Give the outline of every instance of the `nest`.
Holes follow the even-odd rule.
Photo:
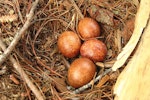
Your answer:
[[[0,38],[1,40],[0,45],[1,49],[0,70],[0,89],[0,99],[7,100],[14,99],[31,100],[37,98],[41,100],[43,99],[52,100],[83,100],[114,100],[113,88],[119,75],[127,64],[131,57],[132,59],[132,54],[123,66],[122,68],[118,69],[114,72],[109,71],[106,73],[107,70],[111,69],[115,62],[117,57],[120,53],[129,40],[133,32],[134,28],[135,16],[137,12],[138,4],[135,0],[73,0],[37,0],[33,3],[32,0],[26,1],[4,1],[0,1],[0,9],[1,7],[0,20],[1,25],[0,32]],[[67,77],[68,65],[76,58],[70,59],[66,58],[62,55],[60,53],[57,47],[57,39],[61,33],[67,30],[71,30],[78,33],[77,29],[78,21],[84,17],[91,17],[98,21],[101,27],[102,33],[101,37],[99,39],[103,41],[106,45],[108,50],[107,56],[104,62],[96,62],[97,67],[100,69],[97,74],[101,76],[92,86],[84,89],[78,93],[74,93],[68,88]],[[6,52],[6,58],[1,56]],[[94,6],[95,10],[92,10]]]

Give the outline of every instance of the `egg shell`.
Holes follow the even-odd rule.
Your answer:
[[[96,71],[96,67],[94,63],[90,59],[86,58],[79,58],[75,60],[74,60],[71,65],[68,71],[68,81],[71,86],[75,88],[78,88],[86,84],[92,80],[94,76]]]
[[[82,44],[82,45],[80,49],[80,52],[81,56],[86,57],[94,61],[94,62],[103,61],[105,58],[107,53],[107,49],[105,44],[101,41],[97,39],[90,39],[86,41]]]
[[[58,48],[59,50],[65,57],[72,58],[78,55],[80,50],[81,45],[81,41],[77,34],[72,31],[66,31],[64,32],[59,36],[57,44],[58,44]]]
[[[87,17],[84,18],[79,21],[78,28],[79,33],[82,38],[86,40],[90,38],[92,38],[100,36],[100,27],[97,21],[91,18]]]

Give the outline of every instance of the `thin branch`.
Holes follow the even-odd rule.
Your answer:
[[[34,14],[34,11],[39,1],[40,0],[36,0],[33,4],[33,5],[29,13],[26,17],[27,17],[27,20],[19,32],[17,33],[16,34],[13,40],[6,50],[4,52],[0,57],[0,65],[2,65],[2,64],[7,58],[10,54],[17,44],[19,40],[20,40],[22,35],[26,33],[25,32],[28,28],[29,27]]]
[[[89,82],[89,83],[73,91],[73,93],[76,93],[74,94],[79,93],[85,90],[93,85],[93,82]],[[112,71],[111,67],[110,69],[107,69],[106,72],[105,70],[103,74],[101,74],[95,78],[94,83],[101,79],[102,77]]]
[[[74,0],[70,0],[70,1],[73,5],[77,12],[81,18],[84,18],[84,16],[81,11],[77,5]]]
[[[13,55],[10,55],[9,58],[10,61],[12,62],[13,66],[18,72],[21,76],[28,86],[32,91],[35,95],[38,100],[44,100],[44,95],[43,97],[41,93],[38,89],[32,82],[28,76],[22,68],[20,64],[11,56]],[[1,38],[0,39],[0,46],[3,50],[4,52],[6,49],[6,47]]]

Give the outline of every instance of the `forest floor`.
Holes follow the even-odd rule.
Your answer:
[[[119,54],[130,38],[132,34],[134,27],[134,23],[135,15],[137,11],[138,5],[137,3],[131,0],[39,0],[38,4],[36,5],[35,10],[31,18],[30,23],[27,27],[28,27],[22,34],[16,45],[12,49],[11,54],[15,61],[20,64],[21,67],[30,80],[39,91],[46,100],[109,100],[113,100],[114,96],[113,91],[113,87],[122,69],[120,69],[115,72],[111,72],[104,76],[103,76],[101,80],[97,82],[87,89],[86,89],[79,93],[75,94],[71,91],[75,91],[72,89],[68,89],[69,85],[67,82],[67,75],[68,67],[72,61],[80,56],[70,59],[63,56],[59,51],[57,47],[57,40],[60,34],[66,30],[70,30],[78,33],[77,26],[79,21],[84,17],[90,17],[96,20],[99,24],[101,28],[101,36],[98,38],[106,44],[108,51],[105,61],[101,62],[94,62],[98,69],[96,76],[103,74],[107,69],[111,68],[116,60],[117,55]],[[32,7],[33,0],[6,0],[4,1],[0,0],[0,38],[5,44],[7,48],[15,38],[16,34],[21,33],[20,30],[25,27],[26,22],[30,16],[28,16]],[[31,88],[25,80],[23,75],[16,69],[14,63],[10,61],[8,56],[5,60],[0,67],[0,100],[35,100],[36,97]],[[0,55],[2,55],[4,50],[0,44]]]

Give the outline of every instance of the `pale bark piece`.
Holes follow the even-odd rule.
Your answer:
[[[139,0],[133,0],[133,2],[137,7],[139,4]]]
[[[131,54],[135,48],[137,44],[138,43],[141,36],[145,27],[146,27],[147,23],[150,13],[150,0],[141,0],[140,4],[136,17],[135,21],[135,25],[134,29],[133,34],[130,39],[126,46],[124,47],[122,52],[118,55],[117,60],[114,65],[113,64],[112,70],[115,71],[123,65]]]
[[[114,88],[114,92],[116,95],[115,100],[149,100],[150,98],[150,93],[149,89],[150,85],[150,50],[149,46],[150,40],[150,19],[147,25],[147,26],[144,31],[141,39],[135,53],[133,57],[122,72],[118,78]],[[141,2],[143,2],[142,0]]]

